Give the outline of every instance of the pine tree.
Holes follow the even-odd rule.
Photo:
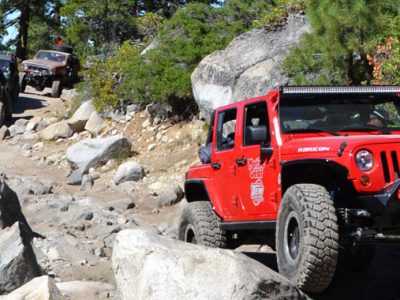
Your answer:
[[[34,35],[37,31],[30,32],[31,28],[32,22],[36,23],[40,28],[48,24],[48,26],[42,31],[49,33],[56,28],[60,28],[60,21],[58,24],[54,19],[54,23],[49,21],[55,16],[54,9],[61,7],[61,0],[37,0],[33,1],[27,0],[0,0],[0,16],[2,21],[1,28],[3,32],[10,28],[17,28],[18,33],[15,39],[10,41],[9,44],[16,44],[16,56],[22,60],[26,58],[30,51],[29,44],[31,40],[34,43],[38,41],[38,37]],[[45,36],[50,39],[49,35]]]
[[[299,46],[293,50],[284,63],[285,70],[294,77],[296,83],[305,83],[308,74],[318,74],[317,78],[313,78],[314,83],[357,84],[365,82],[369,85],[372,78],[373,67],[369,64],[368,55],[375,47],[377,34],[385,31],[385,23],[388,18],[399,18],[400,0],[394,0],[389,2],[377,0],[308,0],[307,7],[307,14],[311,27],[311,32],[304,36]]]

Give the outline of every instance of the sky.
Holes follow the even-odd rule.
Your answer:
[[[7,29],[7,32],[1,40],[0,38],[0,43],[3,44],[7,43],[10,39],[15,38],[18,33],[16,26],[14,26],[12,27]],[[18,17],[19,13],[20,12],[16,12],[6,17],[9,18],[13,19],[17,17]]]

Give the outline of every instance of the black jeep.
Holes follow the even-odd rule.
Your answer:
[[[0,53],[0,69],[4,78],[2,79],[6,81],[6,90],[10,97],[12,101],[17,101],[18,99],[20,89],[19,84],[19,77],[18,68],[15,56],[11,54],[4,54]]]

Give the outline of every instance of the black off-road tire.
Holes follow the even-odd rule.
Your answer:
[[[19,92],[24,93],[26,88],[26,81],[25,76],[26,74],[24,72],[20,72],[19,75]]]
[[[5,121],[5,109],[4,105],[0,100],[0,127],[3,126],[3,125]]]
[[[4,116],[6,121],[8,121],[12,119],[12,101],[10,93],[8,91],[4,91],[3,97],[4,111]]]
[[[222,230],[218,227],[218,218],[213,210],[210,201],[199,201],[197,202],[188,203],[183,210],[180,218],[178,232],[178,238],[183,241],[187,242],[211,247],[226,248],[227,246],[227,241],[226,232]]]
[[[35,90],[40,92],[44,90],[46,88],[44,86],[40,85],[38,86],[37,87],[36,85]]]
[[[285,192],[280,206],[277,223],[276,236],[276,247],[278,268],[280,273],[287,278],[304,291],[311,292],[320,292],[327,288],[331,282],[335,273],[336,269],[339,247],[338,223],[334,205],[332,200],[325,188],[319,185],[313,184],[297,184],[292,186]]]
[[[57,98],[60,97],[62,90],[62,81],[59,79],[55,79],[52,84],[52,90],[51,95],[53,98]]]

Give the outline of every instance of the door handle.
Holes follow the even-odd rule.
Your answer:
[[[247,161],[247,159],[245,158],[238,158],[235,160],[237,165],[242,166],[246,165]]]
[[[221,168],[221,163],[219,162],[214,162],[216,163],[211,163],[211,167],[216,170],[217,170]]]

